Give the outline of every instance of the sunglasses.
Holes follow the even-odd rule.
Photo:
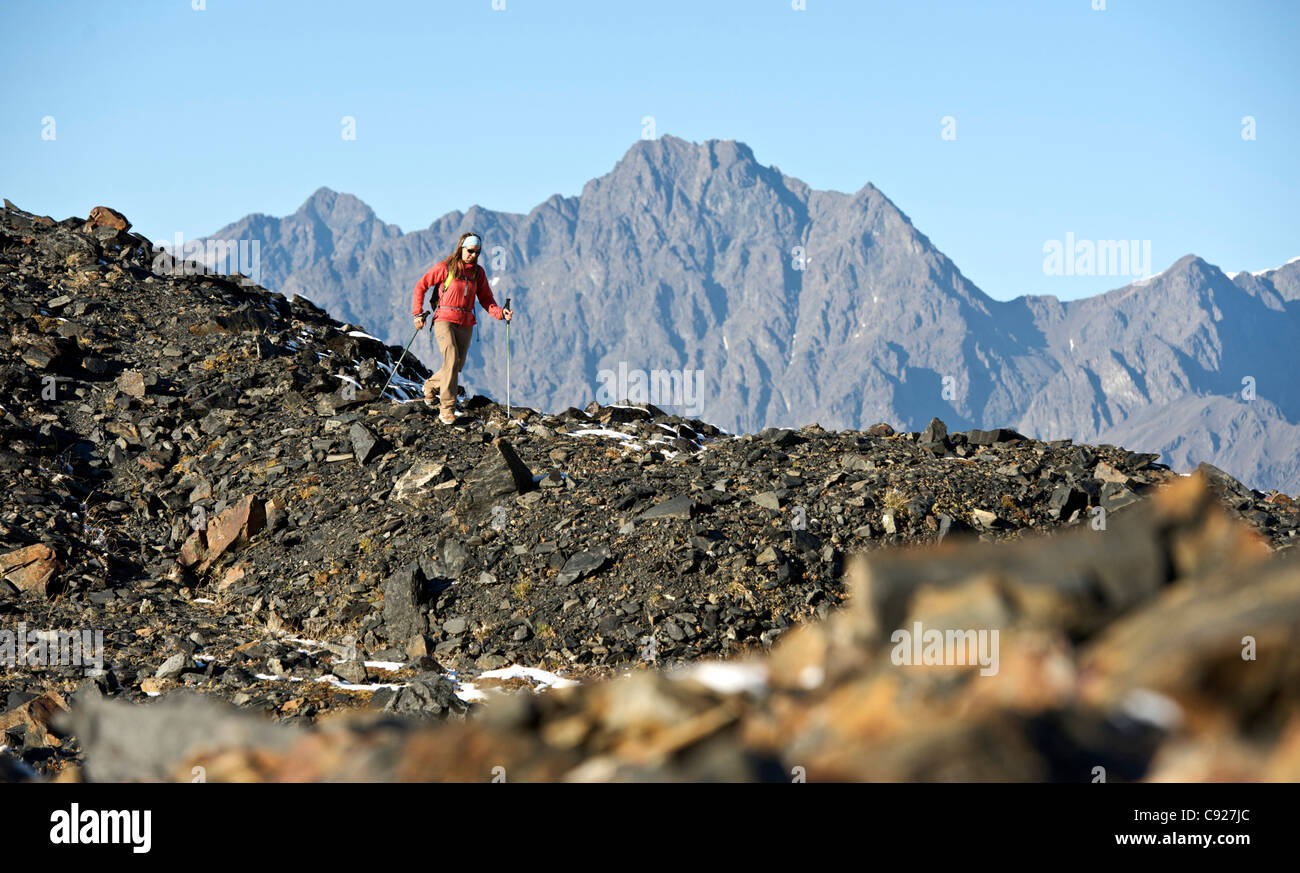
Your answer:
[[[480,252],[480,248],[467,248],[462,250],[467,254],[476,254]]]

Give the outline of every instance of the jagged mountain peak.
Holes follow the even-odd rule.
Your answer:
[[[1179,258],[1162,271],[1132,283],[1126,288],[1137,289],[1159,289],[1165,294],[1192,294],[1198,299],[1211,299],[1216,292],[1235,287],[1229,277],[1216,265],[1193,253],[1189,253]]]
[[[297,216],[318,218],[328,224],[373,220],[377,217],[374,212],[364,201],[352,194],[337,192],[322,185],[294,212]]]
[[[1164,272],[1168,275],[1189,275],[1201,277],[1216,277],[1224,275],[1218,267],[1195,253],[1188,253],[1178,259]]]
[[[757,163],[751,147],[740,141],[729,139],[708,139],[701,143],[686,140],[667,133],[658,138],[637,140],[628,150],[620,163],[629,159],[639,159],[663,165],[674,161],[707,159],[719,165],[741,162]]]
[[[761,182],[770,188],[785,189],[780,171],[758,162],[749,146],[740,141],[712,139],[697,143],[666,134],[657,139],[648,139],[635,142],[607,175],[591,181],[583,192],[598,190],[607,182],[619,187],[629,185],[658,190],[673,188],[697,194],[705,185],[727,184],[742,188],[750,187]]]

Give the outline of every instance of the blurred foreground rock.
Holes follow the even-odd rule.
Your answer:
[[[1300,554],[1271,552],[1260,534],[1228,517],[1203,475],[1166,485],[1104,526],[996,544],[952,537],[939,545],[851,556],[848,567],[851,597],[829,620],[796,627],[764,657],[740,662],[699,662],[670,674],[646,670],[621,678],[533,694],[494,695],[475,718],[430,726],[376,715],[331,717],[304,731],[258,724],[246,714],[195,699],[140,706],[100,700],[74,714],[75,731],[85,746],[85,778],[188,780],[202,766],[209,781],[388,780],[944,780],[1259,780],[1300,780],[1300,652],[1293,644],[1300,626]],[[195,721],[206,725],[201,746],[184,738]]]

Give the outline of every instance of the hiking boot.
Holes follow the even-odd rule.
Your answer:
[[[454,398],[452,403],[444,408],[440,408],[439,415],[440,421],[445,424],[450,424],[454,422],[458,415],[457,403]]]

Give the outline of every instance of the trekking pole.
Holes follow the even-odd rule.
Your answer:
[[[506,341],[507,363],[507,423],[510,418],[510,411],[511,407],[510,400],[510,351],[509,336],[510,320],[506,321]],[[506,297],[505,308],[509,310],[511,298]]]
[[[397,362],[380,392],[379,397],[382,397],[388,386],[396,374],[401,363],[414,340],[421,328],[417,328],[408,342]],[[427,313],[421,313],[421,315],[427,315]]]

